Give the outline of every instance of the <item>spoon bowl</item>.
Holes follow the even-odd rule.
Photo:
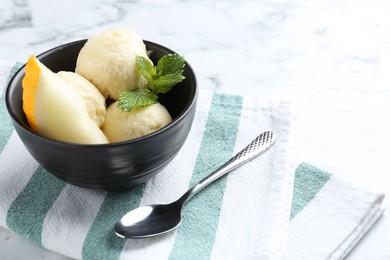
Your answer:
[[[158,235],[166,233],[174,229],[180,225],[181,221],[181,213],[182,205],[177,201],[170,204],[157,204],[139,207],[125,214],[115,225],[115,232],[119,237],[126,238],[144,238]]]
[[[230,172],[243,164],[265,152],[276,142],[276,134],[270,131],[268,131],[263,133],[256,138],[244,149],[212,173],[196,184],[181,197],[176,201],[169,204],[157,204],[139,207],[125,214],[116,224],[114,228],[115,232],[119,237],[126,238],[145,238],[160,235],[168,232],[176,228],[180,225],[183,205],[191,198],[202,189],[222,176]]]

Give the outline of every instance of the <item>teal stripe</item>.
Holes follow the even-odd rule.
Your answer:
[[[39,166],[26,186],[11,205],[7,213],[6,222],[7,226],[16,233],[38,245],[42,245],[42,241],[41,236],[44,219],[47,213],[65,186],[65,183],[52,175]]]
[[[213,248],[219,217],[222,202],[226,183],[226,176],[212,184],[191,200],[187,204],[183,211],[183,222],[179,228],[171,254],[169,259],[209,259]],[[218,94],[214,94],[201,145],[191,180],[190,187],[217,168],[230,158],[233,154],[242,106],[242,97]]]
[[[4,90],[1,95],[0,100],[0,152],[2,152],[10,137],[13,131],[13,126],[7,111],[5,101],[5,90]],[[7,86],[11,78],[22,65],[21,63],[17,63],[11,70],[7,81],[5,86]]]
[[[116,222],[119,219],[127,212],[139,206],[146,184],[141,184],[128,191],[122,192],[116,192],[108,193],[104,200],[100,209],[88,233],[83,245],[82,254],[82,259],[93,260],[99,259],[110,260],[119,259],[120,254],[126,240],[116,236],[113,229]]]
[[[297,168],[295,172],[295,176],[293,194],[292,204],[291,208],[290,219],[292,219],[308,205],[321,189],[330,178],[331,174],[327,172],[313,166],[307,163],[301,163]]]

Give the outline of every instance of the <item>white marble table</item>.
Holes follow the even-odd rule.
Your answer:
[[[300,138],[302,159],[350,181],[375,190],[383,191],[390,197],[390,174],[389,170],[390,140],[390,2],[385,0],[372,0],[352,1],[300,0],[250,1],[240,0],[218,1],[173,1],[121,1],[107,0],[103,1],[81,0],[54,1],[2,0],[0,4],[0,58],[24,62],[31,53],[36,54],[60,44],[74,40],[88,37],[110,28],[131,28],[145,39],[161,43],[182,54],[195,69],[200,88],[235,94],[259,95],[291,98],[296,100],[296,109],[301,121]],[[349,255],[348,259],[390,259],[388,240],[390,236],[390,216],[387,212]],[[34,246],[1,228],[0,233],[0,259],[53,259],[68,259]],[[384,203],[389,208],[388,198]]]

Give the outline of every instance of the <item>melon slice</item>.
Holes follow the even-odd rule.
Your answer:
[[[32,55],[26,65],[26,72],[22,82],[23,90],[23,109],[26,116],[27,120],[33,131],[43,136],[54,139],[66,142],[84,144],[99,144],[108,143],[108,140],[94,120],[90,118],[85,102],[75,89],[59,76],[50,70]]]

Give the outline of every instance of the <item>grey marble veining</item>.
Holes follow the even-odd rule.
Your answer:
[[[160,43],[182,54],[195,69],[199,86],[204,89],[242,95],[261,95],[290,98],[296,100],[296,109],[301,119],[301,158],[354,182],[374,189],[389,192],[390,182],[388,159],[390,152],[390,2],[385,0],[330,0],[275,0],[271,1],[239,0],[218,1],[214,0],[121,1],[107,0],[100,1],[88,0],[47,1],[25,0],[1,0],[0,5],[0,59],[25,62],[31,54],[37,54],[63,43],[90,37],[104,30],[114,28],[130,28],[146,39]],[[390,218],[386,212],[382,218],[352,252],[349,259],[390,259],[390,252],[387,243],[390,232]],[[16,259],[25,253],[39,259],[54,259],[52,254],[30,245],[4,230],[0,234],[0,249],[9,255],[1,255],[0,259]],[[390,206],[388,200],[384,204]]]
[[[18,0],[20,1],[15,0],[15,1],[10,2],[4,6],[0,7],[0,11],[2,14],[0,22],[1,26],[0,27],[0,31],[7,30],[15,28],[28,27],[32,27],[31,20],[31,14],[29,6],[27,0]]]

